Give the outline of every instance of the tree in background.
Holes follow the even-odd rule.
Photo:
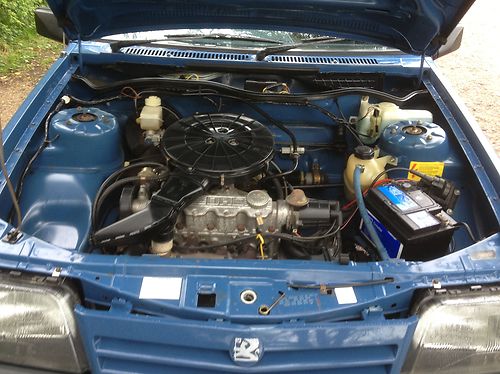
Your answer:
[[[6,49],[8,45],[14,44],[17,38],[21,37],[34,32],[34,14],[33,12],[36,7],[46,4],[44,0],[0,0],[0,49]]]

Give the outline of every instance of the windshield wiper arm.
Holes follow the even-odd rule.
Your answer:
[[[122,48],[130,46],[141,45],[159,42],[168,41],[180,41],[189,40],[210,39],[247,41],[256,42],[263,42],[275,44],[282,44],[282,42],[271,39],[254,36],[226,35],[228,34],[212,34],[208,35],[202,34],[184,34],[180,35],[174,35],[170,37],[166,37],[157,39],[149,39],[122,40],[114,41],[106,40],[109,44],[113,53]]]
[[[318,37],[316,38],[312,38],[303,40],[299,43],[290,44],[286,44],[282,45],[269,47],[259,50],[256,54],[256,60],[261,61],[267,56],[273,54],[281,53],[286,51],[304,46],[312,45],[331,42],[338,42],[346,39],[335,37]]]
[[[115,52],[122,48],[131,46],[148,44],[157,42],[168,41],[172,41],[188,39],[188,36],[180,35],[176,36],[172,38],[167,37],[155,39],[140,39],[118,40],[117,41],[111,40],[103,40],[109,44],[112,52]],[[192,37],[191,34],[189,37]]]
[[[201,35],[193,36],[193,40],[200,39],[220,39],[244,41],[259,42],[264,42],[274,44],[278,44],[282,45],[283,43],[279,41],[267,38],[255,36],[247,35],[234,35],[219,33],[220,34]]]

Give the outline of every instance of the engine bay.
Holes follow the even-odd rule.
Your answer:
[[[41,144],[37,147],[18,183],[17,194],[24,212],[23,225],[27,233],[64,248],[100,254],[154,255],[169,258],[268,259],[291,259],[345,262],[397,258],[420,261],[437,258],[467,246],[490,231],[487,217],[478,220],[474,212],[486,204],[482,197],[473,193],[475,182],[445,118],[425,89],[414,90],[414,80],[372,74],[334,75],[319,78],[254,74],[184,72],[147,78],[120,74],[113,79],[101,80],[75,75],[46,121]]]

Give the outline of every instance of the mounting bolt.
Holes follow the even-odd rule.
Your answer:
[[[23,235],[21,232],[16,229],[12,229],[9,233],[2,238],[2,241],[11,244],[15,244]]]

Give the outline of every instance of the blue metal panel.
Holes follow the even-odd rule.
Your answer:
[[[0,243],[0,267],[50,275],[57,270],[63,276],[80,281],[86,301],[108,306],[113,298],[122,298],[132,303],[135,310],[151,314],[175,316],[179,318],[200,319],[220,319],[243,323],[274,323],[294,319],[305,321],[336,320],[359,318],[364,310],[377,304],[387,313],[408,311],[410,300],[414,289],[434,287],[437,281],[441,286],[498,282],[500,269],[500,235],[495,235],[482,242],[450,255],[424,263],[411,263],[400,261],[377,263],[352,263],[348,265],[310,261],[258,261],[163,259],[153,256],[132,257],[79,254],[61,249],[38,240],[27,238],[14,245]],[[394,278],[394,282],[381,285],[355,287],[357,302],[353,304],[339,304],[335,296],[329,295],[319,295],[319,290],[294,290],[288,287],[289,283],[322,284],[331,284],[335,285],[381,279],[387,277]],[[142,280],[144,276],[157,277],[183,277],[184,285],[180,301],[140,299],[139,294]],[[239,307],[239,294],[246,286],[257,287],[260,300],[269,303],[276,298],[279,289],[288,293],[290,304],[283,303],[269,316],[258,316],[257,307],[247,308]],[[195,305],[199,284],[215,284],[219,299],[215,308],[200,308]]]
[[[124,302],[116,302],[109,311],[97,311],[78,306],[76,310],[77,319],[84,343],[93,371],[97,373],[129,372],[140,373],[243,373],[398,373],[404,361],[416,323],[416,317],[386,321],[375,312],[372,318],[368,312],[365,320],[339,323],[319,323],[315,324],[287,323],[276,325],[241,325],[215,321],[193,321],[133,314]],[[261,360],[252,367],[240,367],[229,358],[233,341],[235,337],[257,338],[261,341],[263,354]]]
[[[290,2],[283,0],[263,0],[215,1],[199,0],[191,2],[166,1],[156,2],[121,1],[119,6],[113,2],[106,2],[91,0],[49,0],[48,2],[68,37],[73,40],[79,39],[90,40],[109,35],[153,30],[215,28],[273,30],[332,35],[370,41],[418,54],[425,53],[432,56],[445,41],[463,15],[472,4],[474,0],[456,0],[452,2],[431,2],[423,0],[414,0],[410,6],[404,1],[382,0],[372,0],[368,3],[364,2],[349,2],[337,0],[306,0]]]
[[[25,180],[21,202],[21,208],[24,213],[23,222],[23,231],[40,239],[67,249],[81,250],[87,248],[91,225],[90,220],[93,200],[100,185],[106,177],[123,164],[119,124],[113,115],[95,108],[61,110],[52,118],[49,130],[52,141],[42,152]],[[75,119],[78,115],[86,115],[87,119],[96,118],[90,121],[82,122]]]
[[[149,64],[176,66],[194,69],[199,66],[210,66],[214,68],[222,68],[226,67],[246,69],[251,69],[255,72],[265,69],[274,69],[278,68],[289,69],[299,69],[324,72],[331,72],[348,73],[352,72],[355,66],[356,72],[374,73],[383,72],[405,76],[415,76],[419,72],[420,57],[401,54],[402,55],[370,55],[371,58],[377,61],[377,64],[360,65],[345,63],[323,64],[311,63],[307,61],[296,62],[288,61],[258,61],[240,60],[234,61],[222,59],[201,60],[172,56],[164,57],[144,56],[110,53],[103,47],[102,53],[95,53],[95,45],[92,45],[92,51],[84,53],[85,63],[99,65],[107,63],[117,63],[122,62],[126,63]],[[338,58],[342,61],[356,56],[341,55],[332,58]],[[196,50],[188,50],[188,52],[196,52]],[[312,56],[316,58],[321,58],[321,56]]]

